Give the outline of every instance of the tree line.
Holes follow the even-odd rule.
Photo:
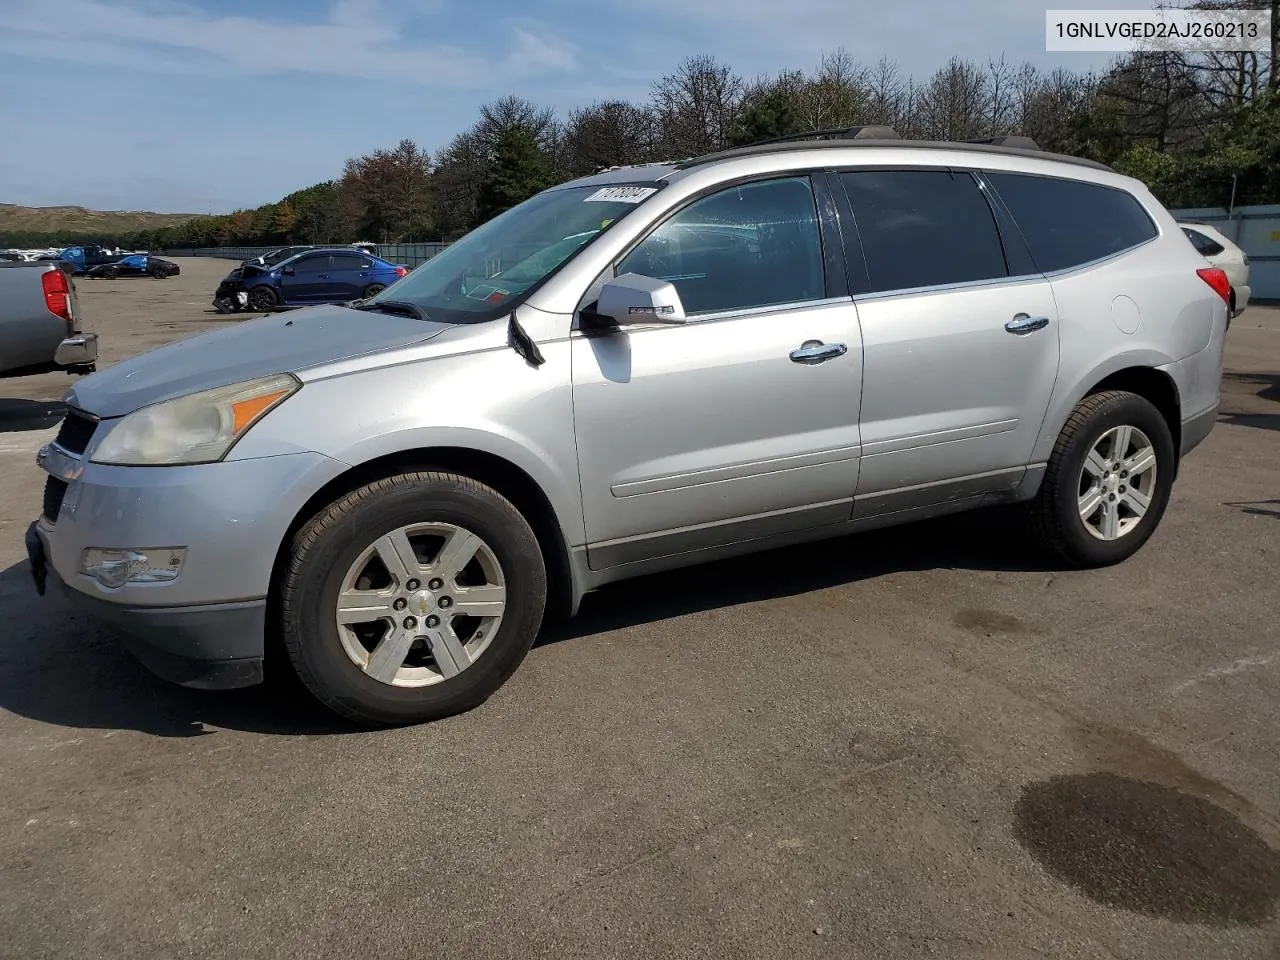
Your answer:
[[[1000,58],[981,63],[956,57],[926,79],[915,79],[889,59],[866,65],[837,49],[810,71],[792,70],[748,80],[711,55],[693,56],[653,83],[647,102],[602,101],[558,117],[553,109],[514,95],[484,105],[476,122],[433,157],[411,140],[347,160],[340,176],[262,206],[108,240],[132,247],[157,249],[228,245],[451,240],[548,186],[611,166],[677,159],[808,130],[887,125],[908,139],[957,140],[1013,134],[1029,135],[1044,149],[1098,160],[1143,180],[1170,207],[1280,202],[1280,58],[1256,53],[1190,55],[1164,52],[1128,54],[1100,72],[1046,71]]]

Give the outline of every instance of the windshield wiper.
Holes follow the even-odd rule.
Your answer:
[[[427,314],[417,305],[407,301],[391,300],[373,302],[357,301],[351,304],[351,308],[356,310],[407,315],[424,322],[429,319]]]

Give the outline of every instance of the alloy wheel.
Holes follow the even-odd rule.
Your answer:
[[[1114,541],[1132,532],[1146,515],[1156,488],[1157,460],[1155,448],[1149,437],[1137,427],[1122,425],[1106,431],[1095,443],[1086,457],[1080,475],[1078,499],[1079,515],[1089,533],[1100,540]]]
[[[397,528],[374,541],[351,563],[339,589],[335,618],[343,649],[354,665],[371,678],[396,687],[421,687],[446,681],[472,665],[486,650],[500,626],[506,605],[506,588],[503,572],[494,552],[477,534],[451,523],[420,523]]]

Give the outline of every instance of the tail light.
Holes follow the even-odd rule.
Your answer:
[[[66,273],[60,269],[46,270],[42,275],[42,283],[47,307],[51,313],[65,320],[70,325],[73,321],[71,302],[71,288],[70,281]]]
[[[403,266],[397,266],[395,269],[396,275],[399,277],[403,277],[407,275],[408,271],[407,267]]]
[[[1197,269],[1197,274],[1205,282],[1222,298],[1224,302],[1229,304],[1231,287],[1229,279],[1224,271],[1219,268],[1210,267]]]

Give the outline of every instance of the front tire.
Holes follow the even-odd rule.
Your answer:
[[[114,280],[119,278],[119,268],[115,266],[108,266],[104,271],[104,276],[108,279]]]
[[[437,719],[478,707],[507,680],[527,654],[541,625],[547,594],[546,572],[538,542],[524,516],[500,493],[466,476],[436,472],[407,472],[370,483],[340,498],[304,525],[295,536],[281,590],[282,634],[286,652],[304,686],[325,706],[348,719],[371,725],[396,725]]]
[[[260,287],[252,288],[248,296],[248,305],[253,311],[266,312],[273,310],[278,304],[277,295],[268,287]]]
[[[1078,404],[1067,421],[1052,452],[1041,488],[1031,504],[1032,527],[1040,543],[1060,560],[1073,567],[1099,567],[1121,562],[1136,553],[1154,532],[1168,504],[1177,459],[1170,429],[1160,412],[1147,399],[1127,391],[1107,391],[1088,396]]]
[[[161,280],[169,278],[169,270],[163,266],[154,266],[151,270],[152,278]]]

